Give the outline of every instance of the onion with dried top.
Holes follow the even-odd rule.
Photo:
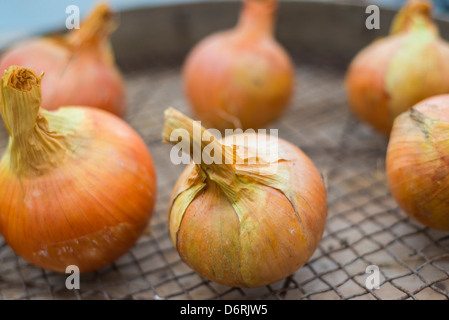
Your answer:
[[[203,277],[225,285],[239,287],[253,287],[262,286],[282,279],[291,274],[306,263],[317,247],[323,233],[327,214],[326,191],[321,177],[313,163],[301,150],[289,143],[274,136],[254,133],[245,133],[226,137],[220,142],[199,124],[173,109],[168,109],[165,114],[163,141],[179,144],[179,137],[187,138],[189,152],[194,160],[181,174],[172,193],[169,210],[169,229],[171,238],[182,259]]]
[[[10,137],[9,144],[0,161],[0,233],[16,253],[33,264],[53,271],[64,272],[69,265],[77,265],[81,272],[96,270],[113,262],[131,248],[145,229],[151,216],[156,196],[156,173],[150,153],[139,135],[121,119],[105,111],[86,107],[62,107],[52,113],[40,108],[41,101],[40,78],[30,69],[12,66],[1,79],[0,112]]]
[[[389,135],[395,117],[423,99],[439,94],[449,93],[449,44],[439,36],[438,29],[431,17],[432,7],[430,2],[419,0],[409,0],[394,19],[389,36],[375,41],[359,53],[350,64],[346,78],[346,86],[349,103],[355,115],[385,135]]]
[[[216,128],[222,130],[229,128],[261,128],[278,118],[285,110],[292,95],[294,86],[294,69],[292,61],[286,52],[277,42],[273,36],[275,14],[278,4],[278,0],[245,0],[239,21],[236,27],[230,30],[216,33],[207,37],[194,47],[186,60],[183,71],[183,79],[186,95],[195,114],[207,127]]]
[[[64,36],[43,37],[26,41],[18,44],[7,50],[0,58],[0,70],[6,70],[12,65],[18,65],[30,68],[39,73],[45,71],[46,75],[42,83],[42,107],[48,110],[54,110],[62,106],[74,105],[96,107],[123,117],[127,111],[126,90],[124,80],[114,61],[113,53],[109,43],[109,37],[114,28],[113,13],[107,4],[103,3],[98,5],[92,13],[81,25],[80,29],[75,29]]]

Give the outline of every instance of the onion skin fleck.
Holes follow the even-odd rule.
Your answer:
[[[428,227],[441,230],[449,230],[449,150],[449,95],[440,95],[422,101],[396,119],[391,134],[387,153],[386,164],[388,183],[393,196],[401,208],[411,217]]]
[[[11,47],[0,57],[0,70],[6,70],[12,65],[18,65],[28,67],[39,73],[45,71],[46,75],[42,83],[42,107],[48,110],[55,110],[61,106],[67,106],[71,105],[95,107],[123,117],[127,109],[126,92],[125,83],[119,70],[115,64],[113,55],[109,42],[109,36],[113,28],[113,17],[111,9],[105,4],[100,4],[95,9],[90,17],[82,24],[79,30],[74,29],[65,36],[53,37],[45,37],[28,40]]]
[[[324,231],[327,212],[326,191],[320,175],[312,162],[300,149],[281,139],[279,145],[280,154],[288,155],[288,160],[279,160],[277,173],[270,176],[254,173],[256,166],[251,164],[246,166],[215,164],[209,165],[190,163],[183,172],[175,185],[170,202],[169,217],[169,227],[171,238],[183,261],[205,278],[231,287],[257,287],[278,281],[290,275],[306,263],[316,249]],[[225,146],[235,145],[234,137],[246,141],[250,147],[256,146],[258,141],[273,141],[274,137],[251,133],[244,133],[237,136],[228,136],[221,141]],[[169,109],[166,113],[166,124],[163,135],[166,142],[176,125],[169,130],[171,119],[178,117],[178,112]],[[183,123],[188,126],[188,121]]]
[[[425,98],[440,94],[449,93],[449,44],[439,36],[437,28],[431,17],[431,4],[421,0],[409,0],[396,17],[391,27],[390,36],[377,40],[362,50],[353,60],[349,66],[345,81],[349,104],[355,115],[381,133],[388,137],[391,130],[394,119],[400,114]]]
[[[40,267],[57,272],[65,272],[67,265],[77,265],[82,273],[92,271],[108,265],[130,250],[147,226],[154,207],[156,194],[156,173],[151,155],[142,139],[124,121],[109,113],[98,109],[85,107],[62,107],[53,113],[39,108],[39,85],[32,81],[33,92],[26,92],[22,95],[30,104],[13,104],[7,101],[16,101],[7,90],[7,74],[3,77],[2,94],[6,102],[2,106],[2,117],[11,136],[9,145],[0,162],[0,232],[6,241],[19,256]],[[37,77],[30,69],[11,67],[10,72],[19,69],[31,79]],[[35,132],[26,129],[37,120]],[[13,122],[18,117],[22,118],[21,122]]]
[[[234,29],[216,33],[207,37],[194,47],[184,63],[183,78],[185,92],[194,113],[208,127],[223,130],[229,128],[262,128],[279,117],[285,110],[293,94],[294,82],[294,69],[292,61],[285,50],[278,44],[273,36],[274,15],[277,7],[277,1],[269,0],[246,0],[238,24]]]

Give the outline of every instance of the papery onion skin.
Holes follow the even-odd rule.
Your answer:
[[[391,133],[386,160],[387,178],[392,195],[403,210],[414,219],[431,228],[449,231],[449,168],[448,164],[449,154],[449,95],[440,95],[422,101],[396,119]]]
[[[238,170],[235,176],[224,174],[223,179],[213,173],[214,169],[202,167],[192,163],[186,167],[175,185],[170,202],[169,217],[169,227],[171,238],[183,261],[205,278],[231,287],[257,287],[278,281],[290,275],[306,263],[316,249],[324,231],[327,212],[326,191],[320,175],[311,160],[298,148],[283,140],[279,140],[279,151],[289,155],[289,160],[278,162],[279,174],[269,178],[262,176],[245,174]],[[275,137],[251,133],[245,133],[237,137],[251,146],[257,145],[258,139],[274,141]],[[221,140],[225,144],[233,145],[233,136]],[[214,165],[220,170],[227,171],[222,165]]]
[[[55,110],[61,106],[74,105],[95,107],[112,113],[124,118],[127,109],[126,88],[124,80],[119,70],[115,64],[113,53],[109,43],[109,35],[112,31],[113,13],[105,3],[98,5],[90,17],[82,23],[80,29],[69,32],[66,36],[37,38],[25,41],[14,46],[4,52],[0,59],[0,70],[6,70],[12,65],[18,65],[28,67],[39,73],[45,71],[46,75],[42,83],[42,107],[48,110]]]
[[[23,127],[14,128],[7,120],[5,125],[11,133],[10,143],[0,162],[0,232],[6,241],[19,256],[40,267],[57,272],[65,272],[68,265],[75,265],[83,272],[93,271],[110,264],[131,249],[147,226],[154,207],[156,194],[156,174],[152,158],[145,144],[138,134],[119,118],[105,111],[86,107],[63,107],[51,113],[41,109],[38,115],[38,138],[26,138],[30,133]],[[14,111],[15,106],[5,106],[2,116],[6,119],[11,114],[14,119],[19,114],[22,119],[32,119],[31,112],[27,108]],[[34,153],[38,154],[41,149],[48,157],[42,160],[33,158]],[[43,136],[50,138],[39,143],[30,144]],[[21,68],[25,72],[32,74],[28,69]],[[14,146],[14,141],[23,146]]]
[[[207,37],[194,47],[184,63],[183,78],[185,92],[194,113],[207,127],[216,128],[222,130],[229,128],[262,128],[279,117],[286,109],[293,93],[295,79],[293,63],[285,50],[278,44],[273,36],[274,16],[278,1],[268,0],[246,0],[237,26],[231,30],[216,33]]]
[[[407,2],[403,9],[398,13],[392,25],[390,35],[384,38],[377,40],[358,53],[349,66],[345,81],[349,104],[355,115],[381,133],[388,137],[395,117],[425,98],[444,93],[449,93],[449,44],[439,36],[437,28],[431,17],[431,3],[420,0],[412,0]]]

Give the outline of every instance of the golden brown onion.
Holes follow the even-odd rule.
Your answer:
[[[119,118],[105,111],[84,107],[62,107],[53,113],[40,108],[41,96],[40,88],[41,78],[30,69],[12,66],[1,79],[1,91],[0,112],[10,136],[8,147],[1,158],[0,167],[0,231],[6,241],[18,255],[32,263],[49,270],[64,272],[69,265],[75,265],[83,272],[95,270],[111,263],[129,250],[141,235],[151,217],[156,195],[156,176],[153,161],[145,144],[135,131]]]
[[[387,175],[390,189],[395,199],[404,211],[419,222],[429,227],[442,230],[449,230],[449,113],[449,95],[441,95],[424,100],[413,107],[413,108],[397,117],[392,130],[386,160]]]
[[[349,103],[355,115],[385,135],[389,134],[395,117],[422,100],[437,94],[449,93],[449,46],[447,42],[440,38],[437,28],[431,17],[432,8],[429,2],[421,0],[409,0],[394,19],[389,36],[375,41],[359,53],[350,64],[346,78],[346,86]]]
[[[291,274],[306,263],[317,247],[323,233],[327,214],[326,191],[319,173],[310,159],[297,147],[274,136],[254,133],[244,133],[227,137],[220,142],[198,124],[175,110],[168,109],[162,136],[166,142],[177,144],[179,135],[185,139],[194,162],[188,165],[178,180],[172,193],[169,212],[169,229],[172,240],[182,259],[203,277],[225,285],[239,287],[257,287],[280,280]]]
[[[29,40],[18,44],[5,52],[0,58],[0,70],[6,70],[12,65],[18,65],[28,67],[39,73],[45,71],[46,75],[42,83],[42,107],[48,110],[54,110],[62,106],[74,105],[94,107],[108,111],[122,117],[127,110],[125,84],[123,78],[115,64],[113,53],[109,44],[109,37],[113,29],[113,14],[109,6],[104,3],[97,6],[90,16],[82,23],[80,29],[75,29],[63,37],[46,37]]]

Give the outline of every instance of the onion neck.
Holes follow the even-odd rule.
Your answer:
[[[22,67],[11,66],[1,79],[1,91],[0,112],[10,137],[9,147],[9,161],[12,171],[19,176],[24,175],[40,175],[59,164],[64,159],[67,149],[65,142],[65,138],[57,133],[50,131],[48,122],[41,111],[40,105],[41,101],[41,91],[40,84],[43,75],[37,76],[33,70]]]
[[[256,35],[267,35],[272,36],[274,32],[276,11],[277,13],[278,0],[244,0],[243,6],[237,26],[238,30]]]
[[[68,34],[67,39],[68,42],[74,50],[87,47],[103,47],[108,41],[110,36],[115,28],[115,24],[113,20],[113,12],[107,3],[100,3],[93,11],[90,15],[81,25],[80,29],[75,29]]]
[[[409,0],[398,13],[395,17],[392,24],[390,31],[390,35],[393,35],[414,30],[418,28],[422,28],[431,29],[434,33],[438,34],[438,30],[432,18],[433,7],[431,2],[422,0]]]
[[[168,108],[164,113],[165,117],[163,132],[162,134],[164,142],[176,145],[181,142],[185,143],[185,139],[188,139],[188,147],[189,153],[195,164],[202,170],[203,170],[208,178],[226,189],[233,185],[235,180],[235,171],[234,167],[236,155],[232,147],[224,145],[220,142],[207,130],[198,122],[194,121],[180,112],[172,108]],[[187,145],[181,144],[184,150]],[[208,151],[213,150],[213,152]]]

